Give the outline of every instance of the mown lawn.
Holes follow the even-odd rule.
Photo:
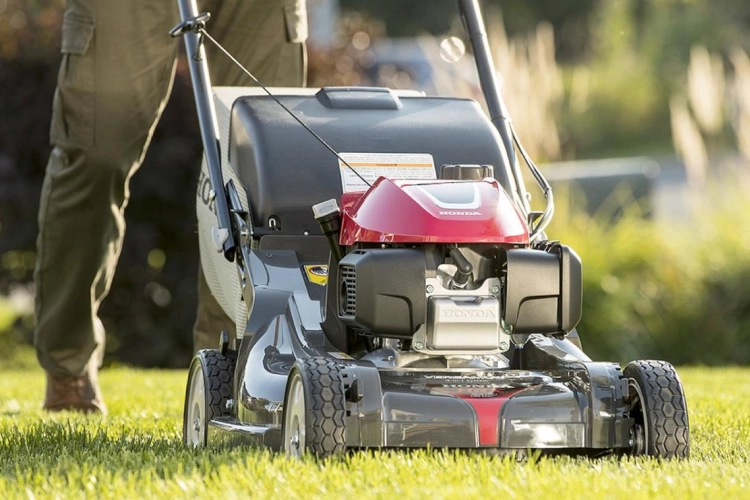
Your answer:
[[[105,419],[67,414],[50,416],[39,410],[44,384],[41,370],[0,371],[0,499],[85,498],[400,498],[717,498],[750,498],[750,369],[731,368],[721,369],[683,368],[679,370],[687,392],[692,431],[692,458],[685,462],[663,462],[647,459],[589,459],[549,458],[523,463],[487,455],[444,452],[388,453],[357,453],[346,458],[319,463],[309,460],[298,462],[262,450],[242,449],[215,451],[187,450],[180,444],[182,409],[186,371],[147,371],[119,368],[103,371],[101,379],[110,413]]]

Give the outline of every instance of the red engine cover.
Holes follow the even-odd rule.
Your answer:
[[[346,246],[360,242],[383,243],[488,243],[529,244],[528,228],[522,216],[507,193],[496,180],[466,181],[438,180],[434,181],[395,181],[380,177],[369,190],[363,193],[347,193],[342,196],[342,226],[339,243]]]

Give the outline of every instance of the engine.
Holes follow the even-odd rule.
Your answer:
[[[572,330],[581,317],[581,263],[574,252],[565,246],[553,245],[546,249],[512,248],[486,244],[457,246],[440,244],[415,246],[357,249],[344,256],[338,267],[338,317],[345,325],[368,336],[409,340],[413,350],[434,354],[495,353],[507,350],[510,346],[510,335],[538,333],[550,335],[564,334]]]
[[[530,246],[525,222],[508,195],[493,179],[409,182],[381,178],[365,193],[343,195],[339,244],[348,251],[339,260],[335,278],[328,286],[337,286],[335,308],[339,321],[351,330],[372,338],[391,338],[408,342],[412,350],[435,355],[497,353],[508,350],[512,334],[532,334],[560,335],[571,331],[581,318],[581,261],[570,248],[557,244]]]

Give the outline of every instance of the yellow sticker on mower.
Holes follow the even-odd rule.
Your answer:
[[[323,286],[326,285],[328,277],[328,265],[305,265],[304,267],[307,278],[311,283]]]

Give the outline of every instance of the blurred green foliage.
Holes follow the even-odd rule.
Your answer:
[[[561,127],[566,157],[589,158],[670,152],[672,148],[670,129],[669,97],[684,90],[691,47],[699,44],[726,57],[733,47],[750,48],[750,2],[735,0],[722,0],[711,2],[704,0],[598,0],[590,13],[588,47],[581,58],[567,63],[562,61],[569,94],[566,104],[560,111]]]
[[[740,199],[679,232],[642,219],[636,205],[620,200],[631,214],[614,226],[604,222],[606,216],[591,217],[559,207],[550,235],[572,245],[583,258],[585,277],[584,319],[579,328],[587,349],[595,359],[658,357],[681,363],[750,363],[750,244],[740,226],[749,227],[750,204]],[[529,32],[543,19],[554,25],[558,62],[563,65],[568,99],[560,111],[560,129],[567,156],[592,157],[613,154],[637,155],[670,148],[668,97],[683,86],[691,46],[697,42],[722,55],[736,45],[750,50],[750,3],[746,0],[588,0],[573,2],[554,0],[493,0],[484,2],[489,8],[502,7],[507,32],[512,36]],[[109,337],[108,358],[144,366],[185,366],[190,356],[190,332],[194,315],[197,260],[193,197],[201,149],[189,83],[181,65],[170,102],[142,168],[132,181],[132,197],[127,214],[129,231],[111,294],[101,308]],[[65,2],[58,0],[0,0],[0,297],[32,280],[38,198],[49,148],[48,135],[52,98],[59,61],[60,22]],[[454,1],[341,0],[342,9],[362,9],[386,19],[389,34],[405,35],[425,30],[435,34],[459,34]],[[28,311],[4,299],[0,303],[0,358],[13,352],[14,346],[30,343],[33,321]]]
[[[570,2],[555,0],[486,0],[482,3],[489,24],[501,11],[506,31],[511,38],[525,36],[544,20],[553,26],[557,60],[565,76],[567,98],[559,108],[558,117],[564,157],[568,159],[663,153],[671,151],[669,97],[685,88],[685,75],[691,47],[700,44],[712,52],[726,56],[734,46],[750,50],[750,2],[745,0],[589,0]],[[360,11],[375,19],[381,19],[389,36],[402,37],[429,33],[439,37],[448,34],[463,37],[455,0],[437,0],[429,2],[400,2],[389,0],[340,0],[343,11]]]
[[[576,208],[580,193],[575,194],[558,192],[556,216],[548,231],[548,235],[572,247],[582,259],[584,274],[583,318],[578,327],[586,352],[594,359],[628,360],[638,358],[665,359],[678,364],[750,364],[750,230],[750,201],[739,190],[713,197],[710,210],[707,203],[698,210],[694,219],[669,222],[642,218],[641,206],[624,187],[612,193],[611,203],[592,216]],[[610,224],[611,212],[619,206],[624,213],[616,224]]]
[[[7,369],[31,368],[37,366],[36,356],[26,337],[26,333],[32,328],[30,313],[27,308],[21,307],[8,298],[0,295],[0,366]]]

